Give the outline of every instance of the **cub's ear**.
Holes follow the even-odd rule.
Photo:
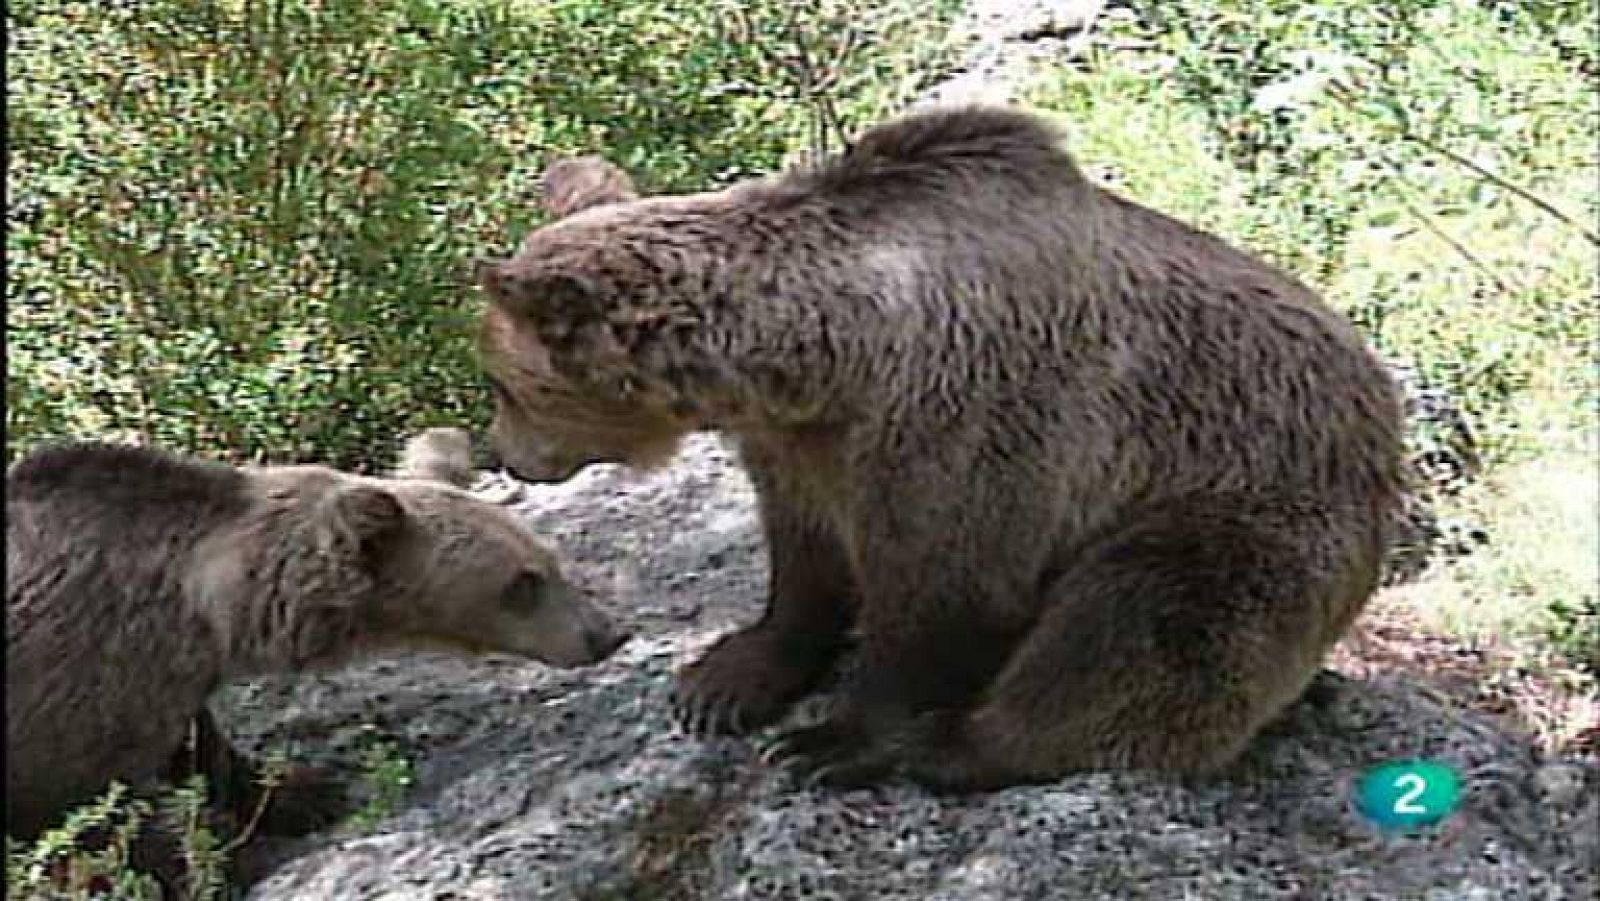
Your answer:
[[[542,201],[546,210],[558,219],[595,206],[634,200],[638,195],[631,179],[622,169],[598,156],[591,155],[558,159],[548,165],[542,176]]]
[[[324,551],[335,554],[354,554],[364,559],[369,559],[397,536],[406,518],[404,508],[392,493],[379,487],[365,484],[354,484],[336,489],[322,503],[319,510],[319,530]]]
[[[476,476],[472,460],[472,438],[466,430],[453,427],[434,427],[423,430],[411,437],[404,446],[395,474],[397,478],[436,481],[462,488],[470,487]]]

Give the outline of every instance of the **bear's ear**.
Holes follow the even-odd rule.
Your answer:
[[[332,553],[353,553],[367,561],[398,534],[406,518],[404,508],[392,493],[382,488],[366,484],[355,484],[336,489],[321,505],[319,526],[325,551]]]
[[[546,210],[558,219],[597,206],[634,200],[638,195],[631,179],[622,169],[598,156],[593,155],[558,159],[548,165],[542,177],[542,200]]]
[[[598,320],[603,314],[603,299],[597,286],[580,276],[561,272],[518,271],[517,260],[495,261],[483,259],[477,262],[477,272],[480,283],[493,301],[505,311],[536,328],[542,340],[553,340],[558,344],[581,324]]]
[[[470,487],[476,476],[472,458],[472,437],[464,429],[452,427],[432,427],[413,435],[404,445],[395,474],[399,478],[440,482],[460,488]]]

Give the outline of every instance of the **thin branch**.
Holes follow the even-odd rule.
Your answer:
[[[798,13],[786,24],[797,53],[797,61],[801,70],[799,74],[807,94],[807,99],[814,107],[817,115],[820,138],[817,163],[827,155],[829,136],[837,138],[842,150],[849,147],[849,137],[842,125],[830,91],[817,89],[816,66],[804,30],[798,26]]]
[[[832,58],[825,69],[823,77],[818,86],[824,90],[830,90],[838,85],[842,80],[850,59],[855,52],[865,46],[866,40],[860,29],[853,24],[842,26],[843,38]]]
[[[1420,145],[1437,153],[1476,173],[1488,181],[1526,200],[1559,221],[1578,231],[1593,244],[1600,245],[1600,233],[1591,229],[1530,190],[1510,181],[1464,156],[1419,135],[1405,135]]]
[[[1521,293],[1521,287],[1508,282],[1466,246],[1452,236],[1431,216],[1415,204],[1408,192],[1403,186],[1405,182],[1403,172],[1400,167],[1388,158],[1380,156],[1379,160],[1392,176],[1386,183],[1405,211],[1422,224],[1425,229],[1437,237],[1496,285],[1503,295]]]
[[[1361,114],[1381,127],[1402,138],[1413,142],[1475,173],[1485,180],[1520,197],[1559,221],[1577,231],[1593,244],[1600,246],[1600,234],[1528,189],[1515,183],[1456,152],[1443,146],[1403,125],[1391,124],[1370,116],[1355,103],[1352,90],[1338,79],[1329,81],[1329,95],[1348,109]]]
[[[264,785],[251,816],[243,829],[220,850],[223,855],[230,855],[249,841],[255,834],[277,787],[278,783],[276,779],[269,779]]]
[[[843,147],[849,147],[848,134],[843,126],[832,96],[832,91],[842,79],[842,61],[860,44],[860,36],[850,28],[833,65],[825,69],[819,68],[801,18],[803,9],[801,4],[791,5],[778,29],[782,40],[792,46],[792,52],[780,52],[763,39],[746,9],[735,5],[727,10],[734,29],[757,53],[768,66],[790,83],[801,102],[809,108],[812,114],[808,123],[810,155],[813,163],[819,162],[829,154],[831,138],[836,138]]]

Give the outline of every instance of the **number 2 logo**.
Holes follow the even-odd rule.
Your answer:
[[[1427,791],[1427,783],[1424,777],[1414,772],[1409,772],[1401,775],[1394,783],[1396,788],[1409,787],[1407,791],[1396,798],[1392,809],[1396,815],[1425,815],[1429,812],[1426,807],[1417,805],[1415,801]]]
[[[1439,823],[1457,809],[1462,795],[1460,778],[1453,769],[1442,763],[1423,760],[1403,760],[1383,764],[1368,770],[1356,784],[1354,801],[1357,810],[1372,823],[1385,831],[1412,832]]]

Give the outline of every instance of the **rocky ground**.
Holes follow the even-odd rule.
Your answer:
[[[532,524],[570,556],[570,569],[640,636],[603,665],[571,672],[503,658],[474,661],[423,655],[373,662],[334,674],[236,685],[217,703],[224,720],[248,746],[285,746],[300,758],[332,764],[357,779],[363,755],[381,740],[415,763],[413,785],[393,811],[367,830],[353,827],[270,848],[253,899],[947,899],[1588,899],[1600,892],[1600,769],[1592,759],[1549,760],[1524,736],[1491,717],[1460,708],[1402,670],[1363,664],[1361,645],[1344,648],[1306,700],[1293,707],[1225,778],[1189,786],[1124,774],[1092,774],[981,796],[943,799],[906,786],[848,793],[797,790],[758,764],[752,740],[686,738],[669,720],[671,673],[721,633],[759,615],[766,568],[749,485],[716,437],[697,436],[671,468],[646,477],[597,466],[565,485],[528,487],[521,502]],[[977,0],[965,25],[977,33],[968,63],[937,95],[1002,99],[1030,56],[1068,52],[1102,3],[1029,3]],[[1353,811],[1349,796],[1355,775],[1374,763],[1412,755],[1447,761],[1466,779],[1464,806],[1437,833],[1411,838],[1384,837]],[[821,700],[812,700],[793,716],[814,715]]]
[[[1226,779],[1184,786],[1123,774],[1089,774],[1050,785],[964,798],[936,798],[909,786],[850,793],[794,790],[756,762],[754,741],[689,739],[674,728],[667,710],[672,671],[722,631],[757,615],[765,570],[749,486],[716,438],[701,436],[672,468],[646,478],[599,466],[566,485],[529,488],[522,503],[537,528],[560,542],[579,578],[608,597],[607,606],[641,635],[609,662],[566,673],[507,658],[471,662],[427,655],[377,662],[331,675],[239,686],[222,705],[247,742],[291,743],[299,754],[351,770],[376,733],[417,762],[415,790],[373,833],[319,836],[280,850],[285,861],[253,891],[252,898],[466,899],[753,898],[1359,898],[1588,898],[1597,887],[1593,865],[1600,846],[1600,773],[1592,763],[1542,760],[1530,741],[1477,714],[1459,711],[1418,681],[1378,670],[1358,680],[1329,672]],[[1350,783],[1365,765],[1411,755],[1444,760],[1461,771],[1469,788],[1463,808],[1438,835],[1386,839],[1350,808]]]

